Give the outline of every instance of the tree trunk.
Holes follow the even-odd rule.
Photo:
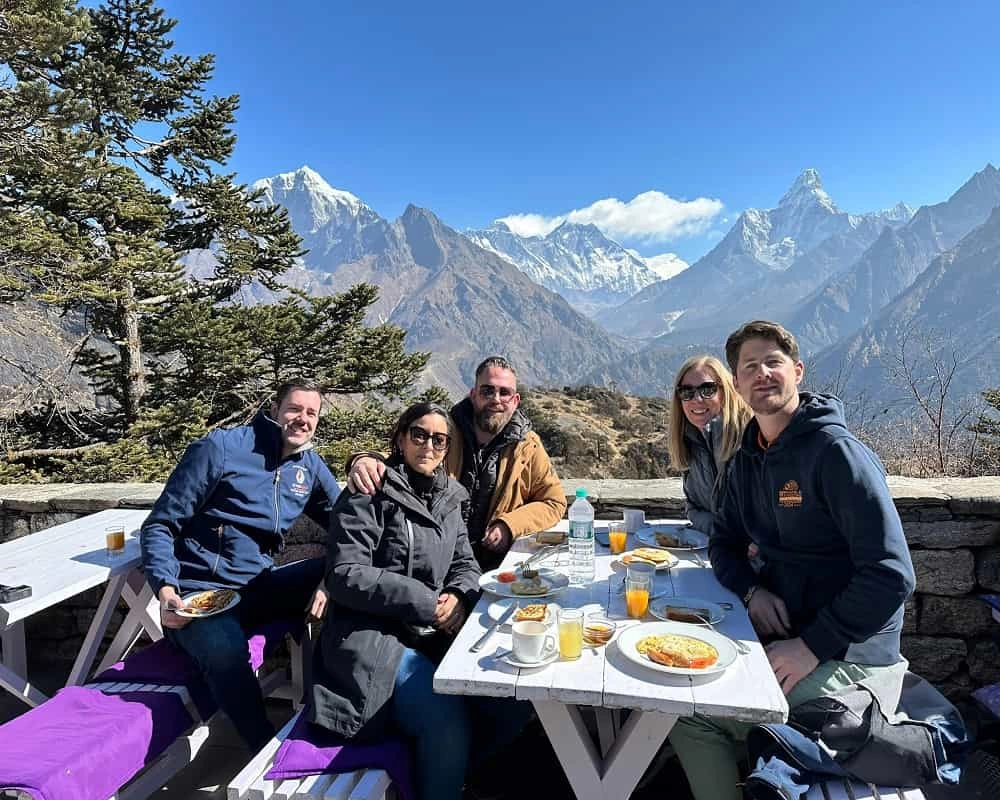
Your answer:
[[[126,279],[123,286],[123,296],[121,304],[123,333],[123,340],[119,344],[123,382],[122,402],[126,428],[130,426],[138,419],[140,407],[146,390],[145,375],[142,360],[142,349],[139,331],[139,311],[135,296],[135,290],[133,281]]]

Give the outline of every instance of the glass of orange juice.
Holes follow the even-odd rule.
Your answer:
[[[628,616],[635,619],[641,619],[647,613],[655,569],[654,564],[634,562],[627,567],[625,584],[626,608]]]
[[[624,552],[627,542],[627,531],[624,521],[611,521],[609,524],[609,546],[611,554],[618,555]]]
[[[565,660],[575,660],[581,656],[583,644],[583,613],[581,609],[566,608],[558,610],[558,632],[560,656]]]

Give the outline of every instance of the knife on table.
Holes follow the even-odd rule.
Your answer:
[[[497,620],[493,621],[487,628],[485,632],[470,648],[470,652],[477,652],[483,648],[486,643],[495,632],[498,627],[508,620],[517,608],[517,603],[513,602],[500,616]]]

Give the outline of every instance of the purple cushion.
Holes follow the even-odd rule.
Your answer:
[[[302,713],[277,753],[271,768],[264,777],[270,780],[299,778],[322,773],[342,773],[371,768],[385,770],[394,782],[402,800],[415,800],[409,747],[404,740],[390,740],[377,744],[355,744],[310,725]]]
[[[171,693],[141,692],[118,695],[106,695],[97,690],[84,687],[69,687],[61,690],[51,699],[0,727],[0,787],[22,790],[38,800],[106,800],[194,723],[179,697]]]

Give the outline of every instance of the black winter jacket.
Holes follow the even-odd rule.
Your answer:
[[[468,494],[460,484],[440,471],[429,504],[412,489],[403,465],[389,463],[382,488],[374,495],[343,492],[332,511],[329,532],[326,582],[331,604],[316,651],[310,721],[343,736],[369,741],[386,735],[391,697],[403,649],[416,643],[415,629],[432,625],[439,595],[446,590],[454,591],[470,609],[477,597],[480,572],[469,543],[461,508]]]

